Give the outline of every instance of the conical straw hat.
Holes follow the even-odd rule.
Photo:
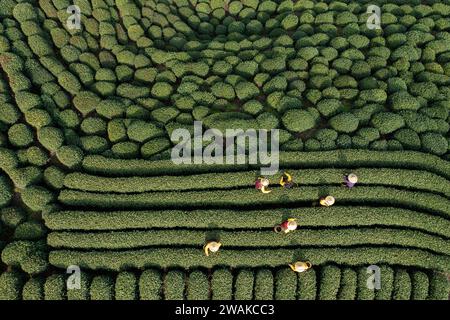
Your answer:
[[[213,241],[214,242],[210,242],[210,246],[209,247],[210,251],[215,252],[217,252],[219,250],[220,246],[221,245],[217,242]]]
[[[352,174],[349,174],[347,178],[348,178],[349,182],[353,183],[357,183],[358,179],[359,178],[355,175],[357,174],[350,173]]]
[[[298,225],[296,221],[294,220],[290,220],[287,225],[288,229],[292,231],[292,230],[296,230]]]
[[[296,271],[303,271],[307,269],[308,269],[308,267],[306,263],[298,261],[294,265]]]
[[[333,205],[335,202],[335,198],[332,196],[327,196],[325,199],[326,203],[329,205]]]

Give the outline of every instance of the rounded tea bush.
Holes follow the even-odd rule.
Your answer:
[[[281,26],[286,30],[291,30],[297,27],[299,20],[296,14],[288,14],[281,22]]]
[[[241,100],[247,100],[251,99],[255,97],[259,94],[259,90],[253,83],[244,81],[239,83],[238,83],[235,88],[236,93],[237,97]]]
[[[1,221],[7,226],[11,228],[15,229],[18,225],[26,220],[26,213],[22,210],[16,207],[6,207],[8,208],[3,208],[0,212]]]
[[[23,276],[21,273],[14,271],[10,272],[5,272],[0,275],[0,300],[20,300],[22,295],[21,293],[24,281],[25,281]]]
[[[98,117],[88,117],[83,120],[80,127],[82,131],[83,132],[87,134],[100,134],[106,132],[106,126],[107,126],[106,122],[102,119]]]
[[[394,135],[395,139],[399,141],[403,146],[409,149],[420,149],[421,145],[421,140],[418,134],[413,130],[408,128],[404,128],[397,131],[396,131]]]
[[[48,126],[42,128],[38,130],[37,135],[39,142],[48,150],[52,152],[56,151],[59,147],[61,147],[64,141],[64,136],[61,130],[57,128]]]
[[[58,116],[58,121],[63,127],[68,128],[74,128],[78,126],[80,122],[80,120],[77,114],[74,110],[70,109],[66,109],[66,110],[61,111]]]
[[[152,123],[140,120],[136,120],[138,121],[134,121],[128,126],[127,131],[128,137],[132,140],[138,142],[143,142],[149,139],[159,135],[161,134],[161,130],[157,126]]]
[[[28,110],[25,114],[25,118],[27,123],[38,129],[42,127],[46,126],[50,124],[52,120],[51,117],[48,112],[42,109],[34,108],[30,110]]]
[[[147,142],[143,145],[141,149],[141,153],[144,158],[148,158],[161,152],[167,149],[171,146],[171,144],[169,140],[165,138],[157,138]]]
[[[9,203],[13,196],[10,183],[5,176],[1,175],[0,176],[0,207],[6,206]]]
[[[329,123],[332,128],[337,131],[340,132],[348,133],[356,131],[359,125],[359,120],[354,114],[346,112],[337,115],[330,119]]]
[[[248,113],[254,115],[259,114],[264,108],[263,104],[257,100],[249,100],[251,101],[247,101],[243,106],[243,110]]]
[[[336,99],[325,99],[320,101],[317,105],[317,110],[323,115],[327,117],[333,115],[340,109],[342,105],[340,101]]]
[[[308,111],[295,109],[291,109],[286,112],[282,117],[282,122],[285,128],[290,131],[297,132],[303,132],[312,128],[315,126],[315,120],[313,116]]]
[[[391,108],[396,111],[401,110],[417,110],[420,108],[420,104],[418,100],[407,92],[408,91],[397,91],[390,96]]]
[[[392,77],[394,78],[389,78],[387,81],[388,87],[388,91],[391,93],[396,92],[407,91],[407,86],[404,80],[398,77]]]
[[[58,149],[56,155],[59,161],[64,165],[69,168],[73,168],[76,167],[81,164],[81,163],[83,159],[83,153],[81,149],[75,146],[62,146],[62,147]]]
[[[123,115],[124,111],[124,105],[120,101],[107,99],[100,102],[96,107],[96,109],[97,113],[104,117],[109,119],[121,117]]]
[[[46,258],[46,254],[43,249],[43,245],[42,242],[36,241],[15,241],[8,244],[5,248],[2,253],[2,261],[7,264],[13,266],[20,267],[24,271],[30,274],[36,274],[45,271],[48,266],[48,262]]]
[[[4,148],[0,147],[0,168],[4,170],[13,168],[17,167],[18,163],[18,159],[14,151]]]
[[[92,92],[88,91],[81,91],[74,97],[73,102],[75,108],[79,111],[84,115],[85,115],[94,110],[95,110],[101,101],[101,99],[96,95]]]
[[[29,20],[33,20],[37,19],[37,15],[34,8],[31,4],[27,3],[18,3],[14,8],[12,12],[12,13],[14,17],[17,21],[22,22]]]
[[[19,110],[13,104],[7,103],[2,103],[2,109],[0,113],[0,121],[5,123],[8,124],[13,124],[17,122],[20,118],[21,114]]]
[[[179,110],[173,107],[163,107],[155,110],[151,112],[153,119],[159,122],[166,123],[172,120],[178,116],[180,112]]]
[[[402,116],[394,113],[388,112],[381,112],[374,115],[371,120],[371,124],[380,131],[381,134],[388,134],[393,132],[401,128],[405,125],[405,121]]]
[[[10,142],[13,146],[20,147],[25,147],[33,143],[33,132],[29,126],[19,123],[21,124],[16,124],[10,127],[8,131],[8,137]]]
[[[103,152],[107,150],[109,145],[108,146],[108,141],[104,138],[100,136],[94,135],[90,136],[85,136],[80,138],[80,147],[85,151],[88,153],[92,153],[95,154]]]
[[[43,150],[36,146],[33,146],[26,150],[28,151],[27,152],[28,162],[31,164],[38,166],[42,166],[46,164],[48,160],[48,158],[47,153]]]
[[[139,145],[136,143],[129,141],[125,142],[121,142],[114,145],[113,145],[111,149],[114,155],[120,158],[134,158],[138,157],[139,153]]]
[[[269,94],[276,91],[282,91],[286,90],[288,84],[286,78],[281,76],[276,76],[269,81],[264,84],[263,90],[265,94]]]
[[[20,188],[23,188],[32,184],[36,183],[40,180],[42,175],[41,171],[38,167],[34,166],[30,166],[22,168],[14,169],[8,171],[8,174],[11,180],[13,181],[14,185]],[[27,156],[27,153],[24,149],[23,152],[24,156]],[[28,159],[24,159],[25,162]]]
[[[245,61],[238,64],[235,69],[236,73],[244,77],[254,77],[258,70],[258,64],[254,61]]]
[[[25,300],[44,300],[44,294],[43,290],[44,284],[44,278],[40,277],[35,277],[30,279],[24,284],[22,292],[22,299]]]
[[[169,98],[172,93],[173,89],[171,85],[165,82],[157,82],[152,88],[151,92],[152,96],[156,97],[156,98],[164,100]]]
[[[422,134],[421,137],[422,147],[424,151],[432,153],[437,155],[441,155],[445,154],[448,150],[448,141],[441,135],[437,133],[429,132]]]
[[[27,207],[34,211],[38,211],[42,210],[45,206],[53,200],[53,194],[45,188],[37,186],[31,186],[22,191],[21,196],[23,201]]]
[[[212,86],[211,91],[215,96],[219,98],[223,98],[229,100],[231,100],[235,98],[235,93],[233,87],[229,84],[221,82],[218,82]]]
[[[352,140],[350,136],[346,134],[340,134],[336,140],[336,145],[340,148],[350,148],[352,145]]]
[[[50,166],[44,170],[44,180],[46,185],[53,189],[61,189],[63,186],[65,174],[61,169],[55,166]]]
[[[225,61],[218,61],[213,65],[212,70],[212,72],[217,75],[221,75],[223,76],[227,75],[231,72],[233,68],[232,65]]]

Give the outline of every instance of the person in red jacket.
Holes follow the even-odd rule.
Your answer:
[[[278,233],[283,232],[287,234],[288,233],[297,229],[298,225],[295,218],[290,218],[288,219],[279,225],[275,226],[274,231]]]
[[[270,183],[268,179],[267,178],[259,177],[255,182],[255,188],[259,190],[261,190],[262,193],[269,193],[272,191],[267,189]]]

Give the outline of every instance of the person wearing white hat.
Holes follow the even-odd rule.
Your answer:
[[[305,271],[311,268],[312,266],[312,264],[308,261],[304,262],[298,261],[293,264],[289,264],[290,268],[294,271],[300,273]]]
[[[321,197],[319,202],[321,206],[325,207],[329,207],[333,205],[335,203],[335,199],[334,197],[329,195],[330,196],[322,197]]]
[[[285,232],[283,233],[288,233],[297,229],[298,225],[295,218],[290,218],[288,219],[279,225],[275,226],[274,230],[276,233]]]
[[[213,253],[216,253],[218,251],[222,244],[219,242],[213,241],[209,241],[204,247],[204,251],[206,256],[209,256],[209,251]]]
[[[352,173],[349,174],[344,177],[344,179],[345,185],[349,188],[353,188],[358,181],[358,178],[356,174]]]
[[[262,193],[269,193],[272,191],[267,189],[270,183],[268,179],[267,178],[259,177],[255,182],[255,188],[259,190],[261,190]]]

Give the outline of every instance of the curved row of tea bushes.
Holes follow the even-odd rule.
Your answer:
[[[161,228],[166,229],[176,227],[195,229],[207,229],[211,226],[224,230],[232,230],[242,228],[249,230],[271,228],[281,222],[287,217],[292,217],[297,219],[300,228],[307,227],[365,227],[382,225],[388,227],[400,227],[414,229],[437,234],[450,239],[450,220],[430,214],[405,209],[389,207],[368,207],[356,206],[348,207],[334,206],[324,210],[320,208],[287,208],[279,210],[240,210],[218,209],[183,211],[179,210],[143,211],[56,211],[44,213],[44,219],[47,227],[54,231],[63,230],[93,231],[98,230],[123,230]]]
[[[231,248],[237,247],[256,248],[287,248],[312,247],[321,248],[331,246],[338,246],[347,247],[361,245],[373,246],[382,245],[402,246],[410,248],[427,249],[433,252],[450,256],[450,241],[439,237],[416,231],[401,229],[377,228],[364,228],[324,229],[318,230],[299,227],[297,232],[281,236],[270,229],[266,231],[226,231],[220,230],[210,231],[173,230],[126,231],[88,233],[84,232],[51,232],[47,238],[47,244],[54,248],[84,249],[95,250],[136,249],[150,247],[163,247],[167,246],[180,247],[184,246],[201,248],[209,233],[214,233],[216,238],[222,242],[224,246]]]
[[[450,180],[450,164],[446,161],[429,154],[414,151],[390,152],[362,150],[337,150],[335,151],[313,152],[281,152],[279,155],[279,162],[280,168],[291,169],[316,168],[328,168],[332,167],[339,168],[371,167],[412,169],[423,170],[438,174]],[[113,159],[100,156],[86,156],[83,161],[82,165],[85,172],[117,177],[120,176],[150,176],[203,173],[214,172],[224,172],[248,170],[246,165],[227,164],[219,165],[189,164],[191,165],[174,165],[172,161],[168,160],[156,161],[134,160]],[[262,165],[257,165],[258,169]]]
[[[185,176],[174,176],[113,178],[89,175],[82,173],[69,173],[64,180],[64,186],[69,189],[73,189],[94,192],[117,193],[134,193],[156,191],[172,191],[220,189],[228,189],[241,187],[254,187],[255,178],[259,176],[259,172],[255,171],[250,172],[201,174]],[[305,185],[325,185],[342,184],[345,174],[351,172],[358,176],[358,185],[368,186],[373,185],[391,186],[411,189],[423,190],[443,194],[450,198],[450,185],[449,180],[426,171],[378,168],[374,169],[359,168],[355,170],[347,169],[314,169],[288,170],[300,188]],[[271,178],[274,187],[278,185],[280,174]]]
[[[74,264],[84,268],[95,270],[121,270],[125,268],[141,268],[156,265],[163,267],[171,267],[175,266],[184,267],[201,266],[209,268],[218,265],[234,267],[256,267],[261,265],[274,266],[281,266],[290,263],[294,254],[300,258],[310,260],[313,264],[318,265],[332,262],[340,264],[358,265],[363,264],[375,264],[383,262],[404,266],[446,271],[450,268],[450,257],[431,253],[427,250],[423,250],[389,246],[363,247],[358,247],[349,248],[337,247],[322,248],[274,249],[228,249],[224,247],[219,254],[207,258],[196,248],[159,248],[135,250],[111,251],[51,250],[49,254],[49,263],[56,267],[61,268]]]
[[[362,186],[350,190],[340,187],[323,185],[319,187],[302,187],[301,192],[294,188],[277,192],[277,190],[263,196],[253,189],[227,190],[204,191],[200,192],[191,191],[179,192],[172,191],[168,192],[129,194],[113,194],[91,193],[64,189],[60,193],[58,199],[63,205],[96,208],[119,208],[123,209],[136,208],[151,208],[155,209],[172,208],[180,209],[184,208],[205,208],[205,199],[209,199],[207,208],[222,207],[231,208],[235,207],[246,208],[263,208],[268,205],[280,204],[280,196],[283,196],[282,207],[286,207],[293,204],[301,205],[314,203],[318,202],[319,197],[331,194],[336,198],[336,205],[377,205],[400,206],[412,209],[429,211],[448,218],[450,211],[450,201],[446,198],[432,193],[415,191],[408,191],[394,188],[374,186],[370,187]]]

